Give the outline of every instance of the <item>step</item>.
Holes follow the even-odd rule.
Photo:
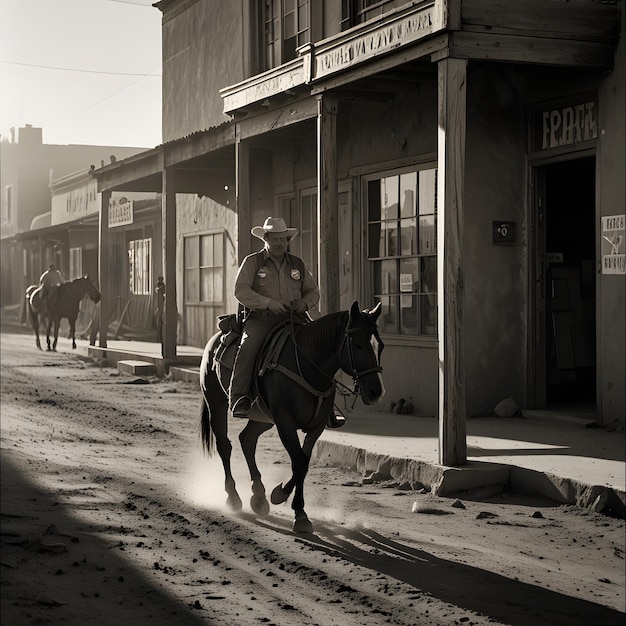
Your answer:
[[[138,360],[121,360],[117,362],[117,367],[120,371],[130,373],[136,375],[151,376],[156,375],[156,368],[154,363]]]
[[[199,384],[199,367],[187,366],[171,366],[169,369],[169,373],[172,379],[173,380],[191,382]]]

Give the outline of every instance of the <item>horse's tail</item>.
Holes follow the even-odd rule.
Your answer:
[[[201,398],[202,405],[200,409],[200,433],[203,450],[209,456],[213,456],[215,449],[215,436],[211,427],[210,418],[210,412],[204,397]]]

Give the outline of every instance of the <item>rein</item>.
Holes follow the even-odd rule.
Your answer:
[[[359,371],[356,365],[352,335],[359,330],[351,327],[351,318],[349,314],[341,343],[337,351],[337,360],[341,361],[341,354],[345,346],[348,352],[354,387],[352,390],[334,377],[327,374],[301,349],[296,340],[296,335],[292,312],[290,331],[295,350],[295,356],[298,369],[298,374],[279,365],[275,367],[299,384],[313,395],[318,396],[318,409],[325,398],[334,393],[338,386],[340,395],[345,396],[354,395],[354,405],[360,389],[360,377],[372,373],[382,373],[382,366],[377,366]],[[331,382],[330,387],[325,392],[321,392],[312,387],[304,378],[299,360],[298,353],[302,353],[311,364]],[[379,343],[378,358],[379,363],[384,345],[374,324],[372,333]]]

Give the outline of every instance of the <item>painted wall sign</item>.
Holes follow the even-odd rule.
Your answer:
[[[615,274],[622,275],[626,274],[625,233],[626,217],[623,213],[622,215],[604,216],[601,219],[601,230],[602,274]]]
[[[388,51],[408,44],[420,39],[432,33],[434,29],[433,7],[429,6],[419,11],[393,21],[339,45],[335,44],[327,49],[315,50],[315,68],[314,75],[315,79],[340,71]]]
[[[75,220],[94,214],[97,215],[99,211],[100,201],[100,196],[97,191],[97,181],[93,180],[79,186],[66,192],[57,193],[52,196],[51,203],[51,224],[54,225],[66,223]]]
[[[543,150],[580,143],[597,139],[597,104],[594,100],[564,106],[541,110],[536,124],[537,130],[541,135],[540,139],[536,137],[536,146]]]
[[[108,224],[109,228],[132,224],[134,219],[133,204],[133,200],[128,200],[125,196],[118,199],[111,199],[109,205],[108,218]]]

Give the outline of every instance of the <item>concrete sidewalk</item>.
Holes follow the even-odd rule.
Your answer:
[[[558,502],[573,504],[623,518],[626,500],[625,434],[596,426],[593,416],[580,416],[566,412],[523,412],[522,416],[510,418],[474,417],[467,420],[467,464],[460,467],[445,467],[438,464],[438,425],[437,418],[395,414],[373,410],[352,410],[343,428],[324,431],[314,450],[313,461],[354,468],[371,480],[394,480],[418,488],[422,486],[437,494],[446,496],[466,491],[497,492],[506,487],[518,492],[544,495]],[[94,358],[104,358],[115,368],[119,359],[135,359],[160,365],[161,344],[136,341],[109,341],[106,356],[102,349],[91,347],[86,340],[77,340],[79,353]],[[198,383],[198,367],[202,352],[201,348],[178,346],[179,364],[168,364],[170,378]],[[71,353],[66,341],[59,341],[59,351]]]
[[[342,428],[325,431],[316,446],[314,457],[317,462],[350,465],[375,480],[393,480],[410,483],[414,487],[422,485],[439,495],[449,495],[479,489],[486,493],[499,491],[506,485],[519,492],[541,494],[559,502],[574,504],[624,518],[625,488],[625,433],[596,427],[593,420],[561,413],[527,412],[524,416],[511,418],[475,417],[467,420],[467,451],[468,463],[460,467],[444,467],[438,464],[438,423],[436,418],[371,411],[352,412]]]

